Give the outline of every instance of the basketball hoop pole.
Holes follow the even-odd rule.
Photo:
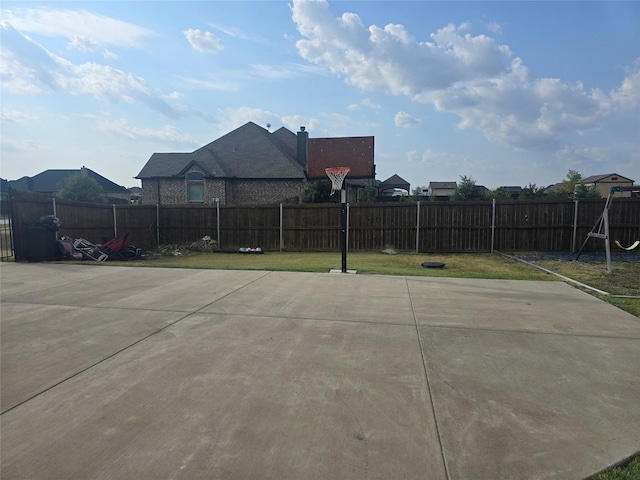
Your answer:
[[[346,196],[345,181],[341,188],[341,239],[342,261],[342,273],[347,273],[347,215]]]
[[[331,194],[333,195],[336,191],[340,190],[341,198],[341,240],[342,262],[342,273],[347,273],[347,205],[346,201],[347,197],[344,179],[350,170],[350,167],[332,167],[324,169],[332,184]]]

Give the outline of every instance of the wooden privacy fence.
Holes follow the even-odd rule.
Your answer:
[[[125,232],[129,232],[134,245],[149,252],[162,244],[186,245],[207,236],[217,241],[220,250],[235,250],[241,247],[260,247],[266,251],[340,251],[341,214],[339,204],[269,205],[241,206],[205,205],[124,205],[90,204],[68,201],[28,192],[12,191],[12,203],[16,261],[25,257],[26,227],[45,215],[56,215],[63,224],[59,234],[74,238],[83,238],[93,243],[103,243]],[[605,204],[605,199],[582,199],[578,200],[495,201],[469,202],[360,203],[348,206],[348,250],[380,250],[390,247],[400,251],[431,252],[556,251],[576,251],[599,219]],[[609,215],[611,239],[628,246],[640,238],[640,198],[614,198]],[[604,241],[592,238],[584,250],[604,250]]]

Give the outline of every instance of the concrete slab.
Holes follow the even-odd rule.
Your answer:
[[[56,479],[99,478],[119,479],[199,478],[383,478],[444,478],[444,467],[434,426],[414,328],[347,323],[197,314],[61,385],[3,416],[2,478],[38,478],[55,473]]]
[[[420,327],[432,392],[445,454],[452,478],[562,478],[583,479],[635,453],[640,445],[640,407],[640,382],[637,368],[640,363],[640,345],[637,339],[558,335],[542,333],[486,331],[458,328]]]
[[[416,321],[419,325],[472,327],[490,329],[578,334],[604,336],[640,337],[638,318],[569,285],[561,282],[548,282],[458,279],[410,278],[408,282]]]
[[[0,366],[2,381],[0,400],[3,412],[131,345],[168,325],[184,317],[184,313],[149,311],[130,311],[114,308],[107,308],[37,305],[19,303],[3,302],[2,307]]]
[[[30,302],[49,305],[101,306],[107,307],[116,305],[121,308],[184,311],[194,311],[231,292],[250,281],[266,274],[266,272],[250,272],[178,269],[154,269],[152,274],[145,269],[133,267],[122,268],[103,266],[99,274],[80,274],[75,278],[64,268],[65,280],[60,284],[57,277],[47,276],[48,282],[38,279],[38,289],[26,293],[18,291],[10,291],[3,295],[4,300],[17,302]],[[72,296],[61,295],[62,289],[76,293]]]
[[[640,421],[640,386],[636,368],[640,361],[640,320],[560,282],[529,282],[275,272],[252,272],[116,267],[103,265],[5,264],[0,265],[1,297],[1,475],[2,479],[240,478],[418,478],[441,479],[494,478],[545,478],[582,479],[637,451],[640,440],[634,428]]]

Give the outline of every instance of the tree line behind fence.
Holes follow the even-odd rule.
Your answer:
[[[126,232],[130,233],[133,244],[147,252],[167,244],[186,245],[208,236],[217,241],[219,250],[235,250],[241,247],[259,247],[266,251],[340,251],[341,214],[339,204],[269,205],[239,206],[205,205],[118,205],[79,203],[28,192],[12,191],[12,211],[15,239],[15,256],[17,260],[24,258],[26,241],[26,227],[45,215],[56,215],[63,224],[59,234],[100,244]],[[392,248],[401,251],[429,252],[555,251],[576,252],[601,217],[605,203],[605,199],[515,201],[380,203],[361,203],[348,205],[348,249],[368,251]],[[624,245],[630,245],[640,238],[640,198],[614,198],[609,214],[610,237]],[[586,251],[604,251],[604,241],[592,237],[586,247]]]

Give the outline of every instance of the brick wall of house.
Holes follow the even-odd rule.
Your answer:
[[[237,205],[258,204],[269,204],[280,203],[291,197],[300,197],[302,185],[302,180],[241,180],[205,179],[205,204],[214,204],[217,197],[221,204]],[[142,179],[142,204],[188,204],[186,179]],[[158,201],[158,185],[160,190],[160,201]]]
[[[300,197],[302,186],[302,180],[238,180],[230,183],[230,194],[227,199],[229,204],[237,205],[248,204],[275,204],[284,202],[293,197]]]
[[[141,179],[142,188],[141,199],[141,204],[147,205],[151,205],[158,204],[157,187],[158,181],[154,179]]]
[[[143,194],[142,192],[142,204],[162,204],[166,205],[175,204],[183,204],[187,203],[187,188],[185,179],[154,179],[144,180],[143,178],[142,183]],[[158,189],[160,193],[160,199],[158,196]]]

